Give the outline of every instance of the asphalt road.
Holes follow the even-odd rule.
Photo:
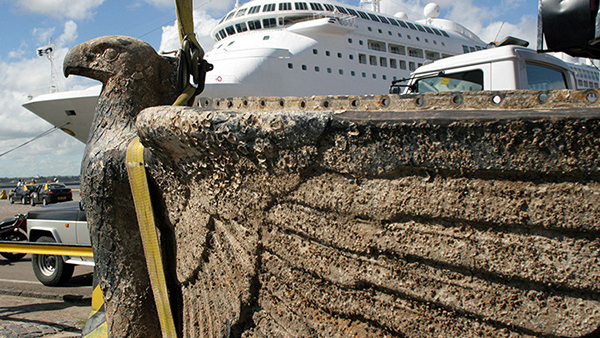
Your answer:
[[[79,334],[91,310],[91,301],[93,278],[93,268],[76,266],[74,275],[68,284],[62,287],[48,287],[43,285],[38,281],[33,273],[31,261],[31,255],[28,255],[18,262],[10,262],[0,255],[0,337],[12,338],[19,337],[73,337]],[[0,200],[0,220],[21,213],[26,214],[29,210],[41,207],[17,204],[10,204],[7,200]],[[78,196],[73,196],[78,200]]]

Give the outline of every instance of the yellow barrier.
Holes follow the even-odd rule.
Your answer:
[[[0,252],[15,253],[26,253],[44,255],[59,255],[70,256],[93,257],[93,252],[91,246],[85,246],[71,245],[56,243],[34,243],[23,241],[0,241]]]
[[[1,190],[0,193],[0,199],[6,199],[8,198],[7,193],[5,190]]]

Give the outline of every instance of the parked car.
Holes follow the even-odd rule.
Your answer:
[[[38,203],[45,205],[52,203],[62,202],[69,201],[73,200],[72,194],[72,190],[68,188],[62,183],[44,183],[40,188],[30,194],[30,198],[28,198],[32,207]]]
[[[77,201],[72,201],[44,207],[29,211],[27,218],[28,237],[30,242],[57,243],[74,244],[91,246],[88,225],[83,204]],[[93,258],[50,255],[36,255],[32,255],[32,264],[35,277],[43,284],[49,286],[56,286],[65,284],[72,276],[76,265],[94,266]]]
[[[9,201],[12,205],[16,201],[21,201],[22,204],[25,204],[29,203],[31,194],[37,191],[41,187],[37,184],[26,184],[22,186],[19,186],[14,190],[9,193]]]

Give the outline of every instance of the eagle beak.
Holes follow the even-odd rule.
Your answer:
[[[95,39],[80,44],[72,48],[65,57],[63,64],[63,72],[65,77],[72,75],[77,75],[86,77],[97,80],[103,83],[110,78],[110,73],[102,68],[104,68],[101,64],[97,62],[97,55],[93,52],[96,42]]]

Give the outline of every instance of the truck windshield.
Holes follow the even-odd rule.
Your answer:
[[[539,65],[527,63],[526,66],[528,82],[528,89],[536,90],[547,89],[567,89],[567,85],[565,75],[561,72],[557,70]]]
[[[417,92],[423,93],[426,92],[443,92],[466,91],[476,91],[483,90],[483,71],[479,70],[473,70],[469,71],[450,74],[441,74],[437,76],[425,78],[418,80],[416,84]]]

